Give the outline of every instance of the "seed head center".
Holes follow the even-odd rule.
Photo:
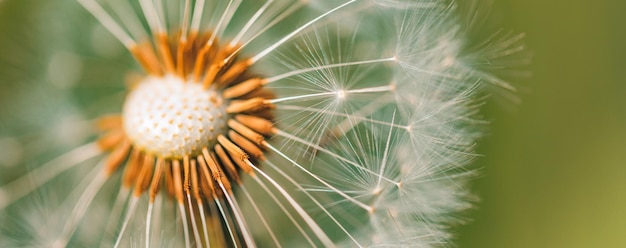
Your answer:
[[[212,89],[204,89],[201,84],[193,82],[187,82],[176,76],[169,75],[164,77],[156,77],[150,76],[141,81],[128,95],[123,108],[123,126],[126,134],[136,147],[144,151],[166,159],[180,159],[184,156],[193,156],[198,155],[203,147],[211,147],[215,144],[217,135],[226,133],[226,123],[228,118],[221,94]]]

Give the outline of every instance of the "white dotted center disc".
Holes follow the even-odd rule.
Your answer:
[[[180,78],[172,76],[167,76],[162,78],[154,77],[149,77],[140,82],[137,86],[128,96],[124,105],[123,112],[124,130],[136,148],[163,158],[179,159],[186,155],[193,156],[200,154],[203,147],[211,148],[215,144],[217,135],[225,133],[227,117],[222,98],[212,90],[206,90],[198,83],[185,82]]]

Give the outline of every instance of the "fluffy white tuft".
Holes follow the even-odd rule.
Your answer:
[[[475,156],[474,147],[484,122],[476,115],[486,86],[511,87],[487,71],[477,68],[476,61],[498,59],[520,50],[512,48],[520,38],[505,40],[490,49],[467,51],[468,37],[460,23],[456,3],[445,0],[377,0],[201,1],[147,1],[79,0],[124,45],[132,47],[158,31],[178,32],[184,27],[194,30],[210,30],[219,44],[240,44],[239,57],[252,58],[253,64],[249,71],[267,80],[265,88],[273,92],[274,134],[268,137],[265,152],[267,161],[254,161],[255,176],[242,175],[242,184],[232,184],[237,196],[231,206],[239,204],[243,221],[238,219],[239,206],[220,209],[225,200],[206,207],[211,214],[207,220],[181,214],[175,202],[163,193],[151,204],[145,196],[130,195],[132,187],[119,189],[120,176],[116,174],[105,181],[98,175],[72,173],[83,180],[82,184],[69,181],[62,187],[43,182],[43,188],[69,195],[54,213],[68,222],[48,221],[48,200],[38,206],[46,211],[32,211],[32,200],[17,201],[6,185],[0,185],[1,202],[17,202],[2,211],[7,213],[22,212],[25,217],[12,221],[22,228],[9,232],[5,223],[0,238],[6,245],[29,246],[52,242],[72,246],[110,246],[118,242],[123,247],[142,247],[148,243],[161,247],[201,246],[203,242],[202,224],[219,221],[248,228],[258,246],[322,246],[330,243],[347,247],[448,247],[451,238],[450,227],[464,221],[461,212],[471,207],[476,198],[467,190],[466,183],[476,172],[467,167]],[[139,146],[158,154],[175,157],[198,150],[191,145],[168,147],[166,142],[133,131],[149,118],[168,107],[157,105],[174,90],[193,98],[211,98],[207,95],[196,96],[181,88],[160,88],[153,92],[145,91],[136,99],[131,96],[125,110],[126,132]],[[90,67],[87,60],[67,51],[81,64],[80,73],[88,76],[126,73],[123,66],[111,66],[101,71]],[[171,124],[205,129],[176,116],[174,110]],[[202,135],[196,130],[180,137],[201,140],[217,133]],[[192,118],[218,116],[224,109],[192,114]],[[174,125],[158,122],[167,127],[163,135],[175,136]],[[88,108],[104,115],[112,105],[105,99],[107,110]],[[148,148],[153,143],[164,143],[160,148]],[[78,87],[81,83],[68,82],[67,87]],[[57,81],[65,77],[48,73]],[[192,236],[191,241],[183,239],[183,234]],[[187,210],[201,212],[197,206]],[[66,160],[76,165],[83,161]],[[73,164],[66,168],[79,171]],[[59,223],[60,229],[48,223]],[[34,178],[42,178],[33,170]]]

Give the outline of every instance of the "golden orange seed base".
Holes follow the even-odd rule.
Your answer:
[[[110,151],[104,170],[110,175],[122,168],[122,187],[133,188],[135,196],[139,196],[148,191],[150,202],[154,202],[156,196],[163,186],[169,196],[184,204],[185,196],[192,197],[200,204],[204,201],[222,200],[224,194],[232,195],[232,183],[241,184],[240,171],[253,175],[255,171],[251,167],[252,162],[265,160],[263,145],[265,138],[273,133],[274,127],[271,120],[273,106],[268,99],[273,98],[273,93],[263,88],[266,80],[249,75],[246,71],[251,64],[251,60],[239,59],[235,53],[238,47],[220,47],[216,39],[211,39],[211,32],[201,34],[191,33],[184,38],[179,35],[170,38],[167,34],[156,34],[154,40],[154,45],[150,42],[141,43],[131,48],[131,52],[150,77],[157,78],[178,77],[180,83],[197,84],[203,86],[197,89],[220,94],[217,100],[210,98],[205,101],[214,101],[216,108],[224,105],[226,114],[224,132],[220,133],[208,140],[200,140],[197,152],[173,156],[153,152],[145,147],[138,146],[136,141],[129,137],[124,126],[125,118],[120,115],[107,116],[100,119],[98,126],[104,133],[98,142],[101,149]],[[148,101],[162,101],[162,99],[144,99]]]

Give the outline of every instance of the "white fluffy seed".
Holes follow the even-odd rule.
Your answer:
[[[211,89],[205,90],[199,83],[185,82],[178,77],[169,75],[164,77],[149,77],[140,82],[129,94],[124,105],[123,112],[124,131],[136,147],[160,157],[179,159],[186,155],[193,156],[198,155],[203,147],[209,147],[215,144],[217,135],[225,133],[228,117],[221,96]]]

